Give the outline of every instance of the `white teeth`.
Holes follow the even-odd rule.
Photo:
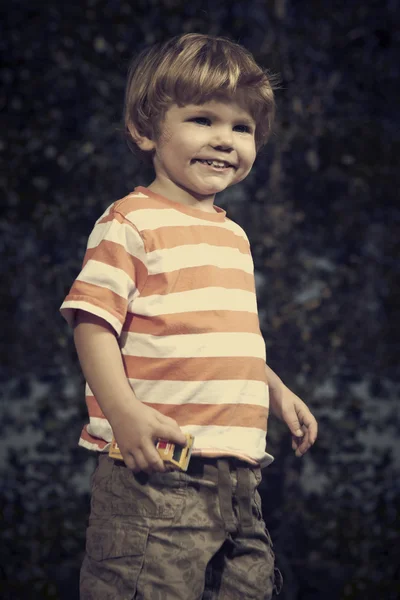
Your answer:
[[[200,162],[208,164],[209,166],[220,167],[218,168],[228,167],[229,165],[223,162],[204,159],[198,159],[199,161]]]

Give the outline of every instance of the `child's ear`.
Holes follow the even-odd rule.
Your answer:
[[[140,135],[135,126],[131,124],[127,127],[132,138],[141,150],[146,152],[151,151],[155,148],[155,142],[146,136]]]

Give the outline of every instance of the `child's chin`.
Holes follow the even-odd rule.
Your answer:
[[[227,183],[222,183],[220,185],[208,186],[200,187],[195,192],[201,195],[208,196],[214,195],[223,191],[233,183],[231,182]]]

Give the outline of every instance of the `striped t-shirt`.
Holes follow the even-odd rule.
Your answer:
[[[75,309],[81,309],[105,319],[116,331],[127,377],[136,397],[160,412],[176,420],[182,431],[195,435],[194,454],[209,456],[232,456],[265,466],[274,459],[265,451],[269,401],[265,362],[266,358],[265,345],[259,326],[253,264],[248,238],[242,228],[228,218],[224,210],[216,206],[214,212],[207,212],[169,200],[142,187],[136,187],[133,193],[111,205],[96,223],[89,239],[82,269],[61,307],[62,316],[73,326]],[[90,422],[83,428],[79,443],[90,450],[107,451],[112,438],[112,430],[88,385],[86,385],[86,399]]]

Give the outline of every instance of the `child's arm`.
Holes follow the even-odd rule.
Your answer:
[[[165,467],[155,447],[154,443],[159,437],[185,446],[186,438],[174,420],[162,414],[138,400],[129,384],[125,373],[119,346],[113,328],[104,320],[83,310],[77,310],[74,332],[74,339],[81,367],[85,377],[112,429],[127,466],[134,471],[165,471]]]
[[[292,434],[292,448],[298,457],[306,453],[309,448],[315,443],[318,432],[318,425],[316,420],[309,409],[304,402],[287,387],[273,370],[266,364],[266,373],[270,396],[270,411],[277,417],[286,423]]]

